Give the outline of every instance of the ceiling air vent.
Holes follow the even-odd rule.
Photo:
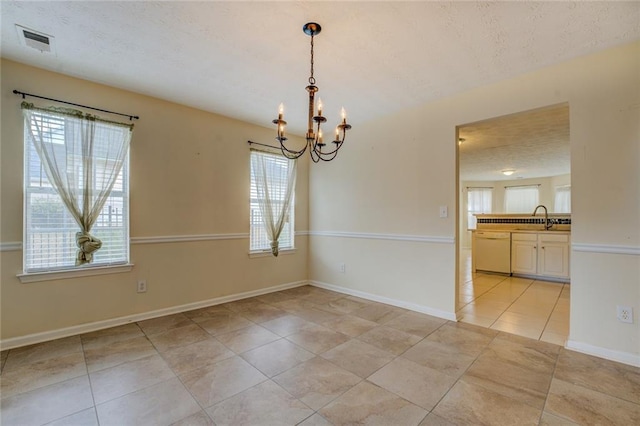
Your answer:
[[[24,46],[30,47],[41,52],[54,53],[54,37],[49,35],[26,28],[16,24],[16,28],[18,32],[20,43]]]

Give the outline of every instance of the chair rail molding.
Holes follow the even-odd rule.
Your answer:
[[[640,255],[640,246],[616,245],[593,244],[589,243],[572,243],[572,250],[578,252],[587,252],[596,253],[611,254],[634,255]]]
[[[0,252],[9,251],[17,251],[22,250],[22,242],[17,241],[19,242],[0,242]]]
[[[429,236],[417,235],[395,234],[370,233],[335,231],[309,231],[309,236],[334,237],[343,238],[366,239],[401,241],[444,244],[455,244],[455,237],[441,236]]]

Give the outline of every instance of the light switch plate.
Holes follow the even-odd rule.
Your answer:
[[[439,209],[439,214],[440,218],[444,218],[448,217],[448,210],[447,206],[440,206]]]

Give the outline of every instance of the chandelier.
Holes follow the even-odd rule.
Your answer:
[[[277,127],[277,135],[276,139],[279,141],[282,154],[289,159],[295,159],[301,157],[308,148],[313,163],[317,163],[321,160],[326,161],[330,161],[335,158],[345,139],[346,131],[351,129],[351,125],[347,124],[344,107],[341,111],[342,121],[336,126],[335,133],[335,138],[331,143],[335,145],[329,148],[324,148],[328,145],[324,141],[321,124],[328,120],[322,115],[323,107],[322,100],[318,100],[316,116],[315,94],[319,91],[314,76],[314,36],[321,32],[321,26],[313,21],[303,26],[303,32],[311,37],[310,64],[310,76],[308,80],[309,84],[306,88],[309,97],[308,110],[308,123],[306,135],[306,144],[301,150],[293,150],[284,146],[287,139],[285,135],[285,127],[287,123],[283,118],[284,112],[284,105],[280,104],[278,116],[273,122]]]

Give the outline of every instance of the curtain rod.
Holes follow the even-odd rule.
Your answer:
[[[249,141],[251,140],[247,141],[249,145],[251,145],[253,144],[262,146],[278,150],[280,150],[280,147],[278,147],[270,145],[260,143],[251,141]]]
[[[469,186],[465,188],[470,189],[489,189],[493,190],[495,188],[493,187],[481,187]]]
[[[136,115],[125,114],[97,108],[65,101],[60,100],[27,93],[16,90],[12,90],[14,94],[21,95],[23,99],[27,96],[48,100],[61,103],[89,109],[117,115],[128,117],[130,121],[134,119],[139,119],[140,117]]]
[[[540,184],[532,184],[530,185],[520,185],[506,186],[503,188],[511,188],[528,187],[538,187],[542,185]]]

